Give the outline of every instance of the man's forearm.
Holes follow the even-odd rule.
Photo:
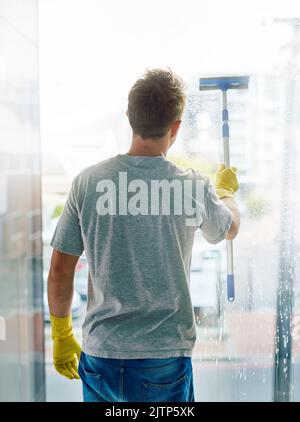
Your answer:
[[[73,295],[73,279],[74,275],[67,274],[67,275],[58,274],[54,274],[50,272],[48,278],[48,298],[50,313],[55,316],[60,317],[68,316],[71,312],[71,307]]]
[[[50,268],[48,278],[48,302],[51,315],[62,317],[70,315],[73,295],[74,273],[79,257],[63,253],[54,249],[52,255]]]
[[[235,202],[234,198],[225,197],[221,199],[225,204],[227,208],[231,211],[232,219],[232,224],[230,229],[226,237],[227,240],[232,240],[238,233],[240,225],[240,215],[237,203]]]
[[[80,359],[81,349],[73,334],[71,307],[73,292],[74,276],[75,270],[79,257],[67,254],[54,249],[52,255],[50,269],[48,279],[48,300],[50,311],[50,318],[52,331],[51,334],[53,341],[53,360],[54,366],[58,373],[70,379],[79,379],[78,368],[78,360]]]

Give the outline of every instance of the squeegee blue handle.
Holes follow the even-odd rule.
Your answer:
[[[249,82],[249,76],[234,76],[230,77],[219,77],[199,78],[199,89],[202,91],[218,89],[222,91],[222,101],[223,105],[222,110],[222,129],[224,161],[225,167],[230,167],[229,137],[229,119],[227,105],[227,91],[230,89],[247,89]],[[232,240],[226,240],[227,270],[227,292],[228,300],[232,303],[235,299],[234,273],[233,250],[233,245]]]
[[[222,90],[222,100],[223,105],[222,116],[222,129],[223,145],[223,149],[224,161],[225,167],[230,167],[230,161],[229,138],[229,115],[227,107],[227,94],[226,90]],[[233,245],[232,240],[227,240],[226,243],[227,265],[227,293],[228,301],[232,302],[235,300],[234,287],[234,274],[233,251]]]
[[[223,139],[225,138],[229,139],[229,128],[228,119],[229,119],[228,115],[228,111],[227,109],[223,109],[222,114],[222,135]]]
[[[234,279],[234,275],[232,274],[227,274],[227,295],[228,301],[233,302],[235,298],[235,294]]]

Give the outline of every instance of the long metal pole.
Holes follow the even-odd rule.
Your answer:
[[[291,56],[286,71],[287,76],[286,83],[285,126],[285,132],[283,150],[282,182],[281,197],[280,244],[279,278],[277,292],[276,346],[275,359],[274,394],[274,401],[279,402],[287,402],[291,400],[292,369],[292,328],[294,293],[295,267],[294,255],[295,257],[295,221],[296,203],[297,195],[295,195],[296,165],[296,154],[295,117],[294,110],[296,90],[296,81],[298,65],[297,58],[299,51],[300,19],[276,19],[275,22],[287,23],[293,26],[294,30],[294,36],[290,44],[291,48]]]
[[[293,303],[293,283],[295,274],[294,256],[295,252],[294,243],[294,227],[295,221],[293,200],[290,194],[294,195],[294,172],[295,150],[293,136],[291,132],[292,107],[294,92],[294,86],[293,81],[289,80],[287,90],[286,134],[284,143],[282,189],[281,195],[282,201],[282,209],[280,227],[280,261],[279,276],[277,292],[277,305],[276,338],[275,369],[274,401],[285,402],[290,401],[292,360],[292,337],[291,333],[292,329]]]
[[[229,136],[229,125],[228,121],[229,119],[227,105],[227,91],[222,89],[222,127],[223,145],[223,149],[224,161],[225,167],[230,167],[230,159]],[[227,296],[229,301],[234,301],[235,297],[234,277],[233,258],[233,242],[229,240],[226,241],[227,263]]]

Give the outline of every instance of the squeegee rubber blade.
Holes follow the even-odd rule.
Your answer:
[[[247,76],[231,76],[229,77],[218,77],[200,78],[199,81],[199,86],[200,90],[214,90],[218,89],[222,90],[233,89],[247,89],[248,87],[249,81],[249,77]]]

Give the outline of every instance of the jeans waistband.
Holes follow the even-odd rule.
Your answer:
[[[117,359],[111,358],[95,357],[88,355],[84,355],[89,359],[95,360],[95,362],[107,364],[117,367],[132,367],[136,368],[140,367],[144,368],[149,367],[156,367],[167,365],[172,363],[181,361],[186,362],[191,360],[191,357],[178,357],[162,358],[158,358],[124,359]]]

